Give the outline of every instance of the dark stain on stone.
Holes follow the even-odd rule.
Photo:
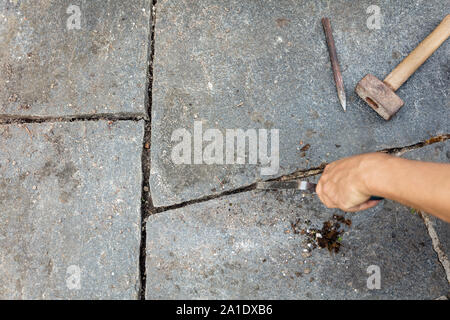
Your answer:
[[[277,20],[276,18],[276,23],[278,27],[282,28],[288,25],[290,21],[289,19],[285,18],[278,18]]]
[[[273,128],[274,124],[272,121],[266,120],[264,123],[264,127],[267,129],[269,129]]]
[[[51,143],[53,143],[52,144],[57,152],[58,155],[61,155],[64,151],[63,143],[63,139],[62,136],[58,135],[55,135],[53,131],[50,131],[50,134],[44,134],[45,139]]]
[[[16,281],[15,285],[16,291],[17,292],[19,293],[22,292],[23,288],[23,286],[20,278],[17,278]]]
[[[310,129],[309,128],[306,132],[306,136],[309,138],[311,138],[316,132],[314,130]]]
[[[74,176],[78,170],[73,162],[67,162],[62,165],[62,167],[50,160],[46,161],[42,168],[35,173],[38,178],[38,182],[40,182],[47,177],[56,176],[60,192],[59,199],[61,202],[66,203],[72,198],[72,194],[80,184],[80,181],[74,177]]]
[[[35,175],[38,177],[38,182],[39,182],[43,181],[41,180],[49,176],[53,173],[54,173],[56,166],[51,160],[47,160],[41,169],[37,171]]]
[[[53,263],[52,259],[49,259],[49,260],[45,268],[46,273],[49,275],[52,273],[53,269]]]
[[[70,182],[73,177],[73,175],[78,171],[72,162],[67,162],[69,163],[65,163],[63,169],[56,173],[56,177],[57,177],[61,184],[65,184]]]
[[[401,53],[395,50],[392,52],[392,58],[396,60],[402,59],[400,58],[402,57]]]
[[[303,146],[300,150],[300,151],[305,152],[309,150],[310,148],[310,144],[307,144]]]
[[[75,173],[77,172],[77,168],[75,166],[72,162],[67,162],[64,166],[56,175],[58,179],[58,183],[61,189],[61,193],[59,199],[61,202],[66,203],[71,199],[73,194],[78,186],[79,186],[80,182],[79,180],[74,178]]]

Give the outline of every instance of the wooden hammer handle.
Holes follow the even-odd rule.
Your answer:
[[[429,35],[403,60],[383,81],[395,91],[430,57],[450,35],[450,13],[443,20],[430,35]]]

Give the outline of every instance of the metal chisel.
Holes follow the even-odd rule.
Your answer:
[[[256,189],[265,190],[298,190],[303,191],[309,193],[315,193],[317,184],[306,181],[294,180],[290,181],[280,181],[258,182],[256,185]],[[385,198],[375,196],[371,196],[369,200],[382,200]]]

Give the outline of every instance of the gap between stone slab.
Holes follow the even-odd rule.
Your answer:
[[[422,142],[419,142],[415,144],[409,146],[394,148],[390,148],[382,150],[380,151],[386,153],[393,154],[397,156],[401,156],[407,152],[421,148],[435,143],[444,142],[449,139],[450,139],[450,133],[446,133],[448,134],[445,134],[434,136]]]
[[[145,120],[143,145],[142,154],[142,183],[141,216],[141,237],[139,263],[139,275],[140,279],[139,298],[141,300],[145,300],[146,286],[146,223],[147,213],[151,211],[154,207],[150,193],[150,179],[151,156],[150,152],[151,144],[151,121],[152,99],[153,75],[154,45],[154,34],[156,19],[156,6],[157,0],[152,1],[150,28],[151,26],[149,43],[150,42],[148,57],[149,62],[148,71],[148,100],[146,103],[146,107],[149,118]]]
[[[9,116],[0,115],[0,125],[7,124],[22,124],[35,123],[58,122],[64,122],[87,121],[98,121],[102,120],[107,121],[133,121],[148,120],[148,116],[139,116],[134,114],[122,113],[116,114],[106,114],[84,115],[80,115],[78,116],[74,115],[70,116],[54,117],[31,117]]]
[[[141,196],[142,194],[141,203],[141,232],[139,260],[139,276],[140,280],[139,297],[140,300],[145,300],[146,280],[146,228],[145,218],[147,214],[153,207],[152,199],[149,192],[150,188],[149,186],[150,168],[150,148],[149,148],[151,133],[151,121],[145,121],[144,130],[144,135],[142,153],[142,187]]]
[[[432,246],[438,257],[438,261],[441,265],[445,272],[447,280],[450,285],[450,263],[446,254],[443,250],[438,236],[435,230],[432,222],[428,214],[419,212],[419,215],[422,219],[427,229],[427,231],[432,241]]]

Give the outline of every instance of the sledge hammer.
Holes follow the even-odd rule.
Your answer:
[[[450,35],[450,13],[442,21],[431,34],[422,41],[382,82],[371,74],[367,74],[357,85],[355,90],[358,95],[365,101],[381,116],[387,121],[402,107],[404,103],[402,99],[396,95],[395,91],[429,58]]]

